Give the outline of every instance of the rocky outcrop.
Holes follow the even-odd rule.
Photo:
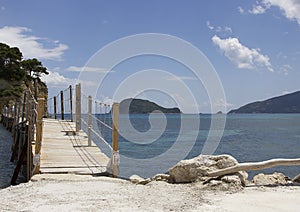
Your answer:
[[[188,183],[193,182],[197,180],[206,180],[207,178],[207,173],[213,171],[233,166],[238,164],[237,160],[231,156],[229,155],[219,155],[215,156],[211,155],[200,155],[200,156],[187,160],[182,160],[169,170],[171,180],[175,183]]]
[[[253,183],[256,185],[284,185],[288,183],[288,179],[284,174],[275,172],[276,173],[270,174],[265,174],[261,173],[253,177]]]
[[[169,169],[169,174],[158,174],[151,178],[145,179],[136,175],[130,177],[131,182],[144,185],[154,181],[161,181],[171,183],[194,183],[200,188],[214,190],[235,191],[243,189],[247,185],[255,185],[259,186],[272,185],[283,185],[295,183],[300,183],[300,174],[293,179],[293,181],[281,173],[267,174],[257,174],[250,183],[247,179],[248,175],[246,171],[239,171],[235,173],[229,174],[223,171],[224,170],[232,169],[232,167],[238,167],[245,164],[239,164],[236,159],[229,155],[200,155],[200,156],[187,160],[183,160],[177,163],[176,165]],[[212,175],[213,172],[222,173],[219,175]]]
[[[174,183],[189,183],[197,181],[201,181],[207,187],[214,189],[224,190],[233,189],[241,189],[246,183],[248,176],[247,172],[240,172],[224,176],[214,178],[206,177],[209,172],[218,170],[234,166],[238,164],[236,159],[229,155],[219,155],[215,156],[211,155],[200,155],[200,156],[187,160],[182,160],[169,170],[170,176],[170,181]]]

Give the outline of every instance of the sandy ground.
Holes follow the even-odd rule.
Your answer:
[[[170,184],[163,182],[152,182],[146,185],[136,185],[124,180],[101,177],[84,176],[74,175],[36,175],[31,182],[0,190],[0,211],[300,211],[300,186],[286,187],[257,187],[247,188],[241,191],[235,193],[203,190],[200,185],[194,184]]]

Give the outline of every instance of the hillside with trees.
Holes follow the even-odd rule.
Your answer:
[[[41,79],[42,74],[49,74],[47,70],[40,61],[35,58],[31,59],[24,59],[21,51],[16,47],[11,47],[4,43],[0,43],[0,109],[1,111],[4,105],[14,104],[15,99],[22,96],[25,89],[30,88],[36,98],[39,96],[47,98],[48,90],[46,85]]]
[[[228,113],[300,113],[300,91],[284,95],[271,98],[264,101],[259,101],[251,103],[250,103],[239,108],[231,111]]]

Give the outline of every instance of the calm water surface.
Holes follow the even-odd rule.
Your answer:
[[[214,154],[230,154],[240,162],[260,161],[275,158],[300,158],[300,114],[231,114],[229,115],[213,115],[217,119],[226,116],[226,127],[219,145]],[[122,136],[122,131],[132,130],[125,127],[122,124],[124,117],[120,117],[120,126],[121,135],[119,141],[119,147],[121,155],[121,163],[120,170],[122,176],[127,177],[133,174],[138,174],[145,177],[150,177],[159,172],[168,171],[163,165],[169,167],[178,161],[181,152],[186,151],[185,146],[193,145],[191,150],[185,156],[185,158],[191,158],[200,154],[207,137],[211,123],[212,115],[200,115],[200,127],[194,130],[192,126],[184,130],[181,139],[181,147],[176,149],[173,154],[169,154],[166,158],[163,157],[169,149],[173,147],[178,136],[182,120],[189,121],[193,124],[196,115],[189,115],[167,114],[167,125],[162,135],[154,142],[147,144],[142,144],[132,142]],[[146,133],[150,128],[149,115],[131,115],[130,120],[134,128],[146,136],[136,136],[142,141],[147,140]],[[300,166],[294,166],[292,167],[277,167],[260,171],[250,172],[250,177],[259,172],[272,173],[275,171],[282,172],[288,176],[293,177],[300,173]],[[161,157],[163,160],[147,163],[156,157]],[[155,119],[155,115],[152,119],[153,123],[160,122],[159,118]],[[110,132],[105,133],[107,140],[111,139]],[[101,147],[109,156],[110,150]],[[192,138],[196,133],[196,139]]]

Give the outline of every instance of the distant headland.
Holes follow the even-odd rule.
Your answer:
[[[300,91],[284,95],[271,98],[264,101],[259,101],[251,103],[250,103],[239,108],[234,110],[232,110],[228,113],[300,113]]]
[[[120,114],[148,114],[156,111],[160,111],[163,113],[181,113],[180,109],[176,107],[172,108],[167,108],[160,106],[157,104],[148,100],[138,99],[132,98],[128,98],[130,99],[126,99],[120,102],[120,110],[119,108]]]

